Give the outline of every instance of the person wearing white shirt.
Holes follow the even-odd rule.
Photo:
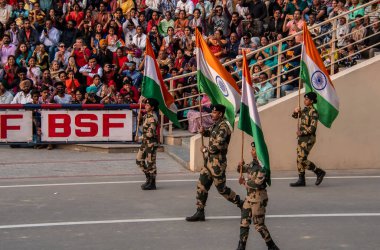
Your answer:
[[[2,82],[0,82],[0,104],[9,104],[11,103],[13,99],[13,95],[8,91],[7,92]]]
[[[136,29],[136,34],[133,38],[131,43],[135,45],[142,50],[145,50],[146,44],[146,36],[143,32],[143,30],[141,26],[138,26]]]
[[[131,45],[133,41],[133,37],[136,35],[136,31],[134,23],[130,20],[128,20],[123,23],[123,29],[125,40],[125,46],[128,47],[129,47],[130,43]]]
[[[31,93],[30,95],[31,84],[30,80],[24,80],[20,82],[20,88],[22,90],[18,92],[14,97],[11,103],[12,104],[23,104],[30,103],[32,102]]]
[[[43,30],[40,37],[40,42],[43,43],[48,50],[49,56],[49,60],[51,61],[54,59],[55,53],[60,37],[60,33],[61,33],[59,30],[52,26],[52,21],[48,19],[45,24],[46,27]]]
[[[193,15],[194,7],[194,2],[193,4],[192,0],[180,0],[179,2],[178,0],[177,6],[175,12],[176,16],[178,16],[180,11],[183,10],[185,10],[186,14],[186,17],[192,16]]]
[[[60,104],[70,104],[72,101],[72,96],[68,94],[65,93],[65,87],[63,83],[64,82],[58,82],[56,85],[55,95],[54,95],[53,99],[55,103]]]
[[[5,26],[9,20],[10,17],[12,12],[12,6],[7,4],[6,1],[7,0],[0,0],[0,22]]]

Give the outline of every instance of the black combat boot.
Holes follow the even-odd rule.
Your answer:
[[[149,175],[149,181],[147,185],[142,188],[144,190],[156,190],[156,183],[155,181],[156,177],[152,175]]]
[[[306,185],[305,180],[305,173],[301,173],[303,174],[299,174],[299,179],[294,183],[290,183],[290,186],[293,187],[299,187],[304,186]]]
[[[237,205],[238,208],[242,209],[243,208],[244,200],[241,200],[239,195],[236,195],[236,200],[238,201],[236,205]]]
[[[267,242],[266,243],[268,247],[268,250],[280,250],[276,245],[273,240],[271,240]]]
[[[315,184],[316,185],[320,185],[323,180],[323,179],[326,174],[326,172],[324,170],[317,168],[314,171],[314,172],[317,176],[317,178]]]
[[[246,248],[246,242],[241,240],[240,239],[237,250],[245,250]]]
[[[150,181],[150,177],[149,173],[145,173],[146,178],[146,182],[143,184],[141,186],[142,190],[147,184],[148,186],[148,184]]]
[[[204,209],[202,208],[197,208],[197,209],[196,213],[192,216],[188,217],[186,217],[186,221],[192,222],[199,221],[205,221],[205,216]]]

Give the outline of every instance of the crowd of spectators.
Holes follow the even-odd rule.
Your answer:
[[[350,0],[152,0],[55,0],[0,0],[0,103],[65,103],[90,104],[94,103],[115,104],[137,103],[139,100],[143,75],[146,41],[148,37],[156,54],[158,64],[164,79],[196,70],[195,47],[195,31],[196,27],[202,33],[212,52],[222,62],[227,62],[242,56],[243,51],[251,52],[298,32],[302,29],[303,23],[307,23],[313,36],[318,36],[331,29],[331,22],[321,26],[315,25],[330,18],[359,6],[368,1]],[[288,49],[285,54],[275,55],[279,50],[278,46],[268,47],[264,50],[249,57],[251,75],[256,86],[258,104],[265,104],[277,94],[271,87],[276,85],[276,73],[281,72],[281,83],[290,83],[281,87],[281,96],[297,87],[299,82],[291,80],[299,76],[298,70],[291,70],[299,65],[302,36],[296,36],[286,40],[282,45],[281,51]],[[337,52],[337,58],[353,54],[359,49],[379,42],[379,25],[380,9],[378,3],[358,10],[340,18],[336,32],[338,48],[353,44]],[[209,112],[208,101],[195,98],[191,95],[199,90],[195,88],[185,88],[173,92],[174,96],[179,99],[176,103],[179,109],[189,107],[198,112]],[[184,87],[196,83],[196,77],[185,77],[172,82],[172,88]],[[241,76],[241,60],[226,67],[238,80]],[[353,65],[360,54],[355,54],[340,63],[347,67]],[[328,65],[330,59],[329,46],[324,46],[321,50],[324,60]],[[317,43],[323,44],[331,38],[331,33],[318,38]],[[186,118],[189,114],[194,116],[194,112],[179,112],[179,119]],[[380,49],[378,45],[369,50],[370,57]],[[352,44],[372,34],[376,34],[359,43]],[[201,111],[198,107],[199,101],[205,104]],[[356,20],[353,24],[347,25],[352,20]],[[278,64],[279,60],[288,62]],[[196,121],[189,127],[194,128]],[[366,28],[370,22],[374,25]]]

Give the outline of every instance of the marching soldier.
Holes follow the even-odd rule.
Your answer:
[[[215,124],[206,131],[202,126],[199,131],[201,133],[206,137],[210,137],[209,146],[207,147],[202,146],[201,150],[204,155],[205,163],[201,170],[197,186],[197,193],[196,197],[197,201],[197,210],[194,215],[186,218],[187,221],[205,221],[205,216],[204,209],[205,208],[209,190],[213,182],[221,195],[229,201],[235,204],[241,209],[243,202],[237,194],[228,187],[226,185],[226,175],[225,171],[227,166],[227,151],[231,136],[231,130],[229,125],[224,118],[225,106],[218,104],[213,106],[211,116]]]
[[[158,118],[154,111],[157,111],[159,104],[157,100],[153,98],[147,98],[145,105],[145,109],[147,113],[143,117],[142,130],[142,136],[135,141],[142,139],[141,145],[137,154],[136,163],[142,170],[146,177],[146,182],[140,186],[144,190],[156,190],[156,183],[155,183],[157,171],[156,166],[156,153],[158,141],[156,130],[158,122]]]
[[[268,199],[266,187],[267,187],[267,180],[266,173],[258,161],[254,141],[251,145],[252,147],[251,154],[253,159],[251,163],[247,164],[240,162],[237,169],[238,173],[242,167],[242,173],[248,173],[248,179],[244,183],[247,190],[247,197],[246,197],[243,205],[241,214],[240,237],[239,244],[237,250],[245,250],[251,222],[253,220],[256,231],[258,231],[267,244],[269,250],[279,250],[279,249],[274,242],[265,224],[265,219],[266,207],[268,203]]]
[[[295,110],[292,116],[296,119],[300,117],[301,121],[299,130],[297,132],[298,139],[297,154],[297,166],[298,170],[299,178],[295,183],[290,183],[291,188],[292,187],[306,186],[305,179],[305,169],[312,171],[317,175],[315,185],[320,185],[326,173],[326,172],[319,168],[317,168],[315,164],[307,159],[310,152],[316,140],[316,132],[318,120],[318,113],[313,106],[313,104],[317,103],[317,95],[313,92],[309,92],[304,95],[304,100],[305,108],[301,111],[299,107],[295,109]]]

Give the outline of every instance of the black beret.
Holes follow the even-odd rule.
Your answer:
[[[156,99],[152,98],[148,98],[146,101],[146,104],[148,104],[154,108],[154,110],[157,110],[159,105],[158,101]]]
[[[212,111],[218,111],[223,113],[224,115],[226,108],[224,105],[218,104],[214,104],[216,105],[212,105]]]
[[[309,92],[305,94],[304,97],[309,99],[310,100],[314,102],[312,103],[317,103],[317,94],[314,92]]]

